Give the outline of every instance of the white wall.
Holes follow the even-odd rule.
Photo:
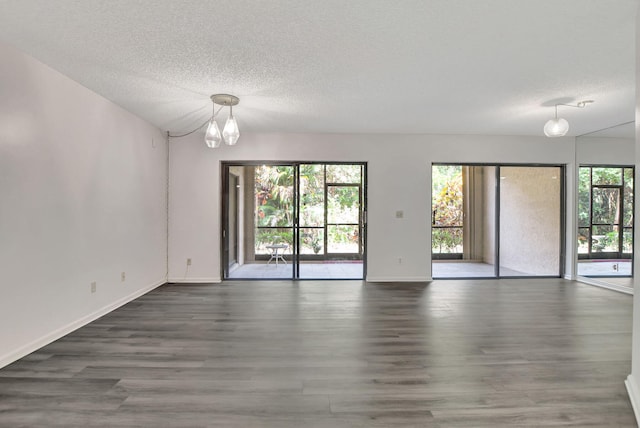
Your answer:
[[[0,44],[0,207],[0,269],[2,273],[0,308],[0,368],[165,281],[166,259],[166,144],[159,130],[64,76],[16,50]],[[89,291],[92,280],[97,282],[96,294]],[[126,272],[126,280],[121,282],[122,271]]]
[[[625,383],[635,414],[637,420],[640,420],[640,385],[638,381],[640,378],[640,292],[635,292],[633,298],[632,347],[632,364],[631,373],[627,378]],[[636,170],[640,172],[640,9],[636,18],[636,121],[636,143],[635,158]],[[637,251],[640,240],[640,227],[635,227],[634,234],[634,253]],[[640,272],[640,257],[634,257],[634,272]],[[640,214],[640,203],[635,203],[635,218],[638,219]],[[639,290],[635,285],[638,277],[634,277],[634,289]],[[638,193],[636,189],[636,201],[638,198]]]
[[[585,136],[576,138],[576,157],[578,165],[583,164],[618,165],[633,165],[635,157],[635,139],[592,137]]]
[[[248,134],[244,133],[236,146],[213,150],[206,147],[200,136],[192,136],[171,142],[170,207],[170,251],[169,276],[172,281],[213,282],[220,280],[220,162],[227,160],[267,161],[272,160],[313,161],[368,161],[368,264],[367,281],[422,281],[431,279],[430,242],[430,212],[431,162],[520,163],[569,164],[567,187],[573,186],[575,147],[573,138],[550,139],[538,137],[440,135],[412,135],[400,136],[380,135],[304,134]],[[574,212],[568,204],[567,230],[572,230]],[[404,210],[404,219],[394,218],[397,210]],[[187,271],[186,258],[192,258],[193,265]],[[567,199],[573,198],[574,193],[568,190]],[[398,265],[399,256],[404,260]]]

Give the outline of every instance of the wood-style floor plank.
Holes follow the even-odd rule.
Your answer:
[[[87,427],[485,427],[518,426],[637,427],[623,383],[630,371],[632,298],[624,294],[558,279],[471,281],[453,280],[419,284],[380,284],[349,281],[267,282],[236,281],[213,285],[165,285],[32,354],[0,370],[0,427],[42,426]]]

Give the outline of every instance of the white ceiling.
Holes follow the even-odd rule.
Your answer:
[[[560,106],[559,113],[571,123],[570,135],[580,135],[634,120],[635,108],[635,30],[636,0],[273,0],[198,1],[140,0],[0,0],[0,38],[165,130],[186,131],[204,122],[211,111],[210,94],[227,92],[241,97],[235,112],[241,132],[442,133],[540,135],[545,121],[553,116],[553,103],[593,99],[597,102],[582,110]]]

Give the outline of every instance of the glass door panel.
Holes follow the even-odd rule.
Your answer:
[[[256,226],[254,247],[256,259],[264,262],[261,278],[292,278],[293,274],[292,256],[294,252],[294,167],[287,165],[263,165],[255,168],[255,222]]]
[[[437,278],[473,278],[496,277],[495,259],[496,255],[495,237],[496,233],[496,167],[480,165],[432,165],[432,277]]]
[[[361,164],[326,164],[327,178],[326,182],[331,183],[354,184],[358,185],[362,184],[363,178],[363,169]]]
[[[300,256],[324,256],[325,252],[324,243],[324,228],[306,228],[300,227]]]
[[[357,257],[360,251],[359,244],[359,225],[327,225],[327,254],[338,254],[346,256],[353,255]]]
[[[621,187],[599,187],[594,186],[592,189],[592,218],[591,253],[598,257],[607,259],[619,257],[622,252],[622,229],[619,224],[621,211],[620,200]]]
[[[499,168],[500,181],[499,190],[499,229],[500,233],[499,250],[499,277],[527,276],[560,276],[561,224],[561,203],[562,169],[558,167],[546,167],[508,166]]]
[[[327,186],[327,252],[346,256],[353,255],[357,257],[360,253],[360,240],[359,236],[360,218],[360,190],[359,186],[349,185],[337,185],[333,184]]]
[[[300,164],[300,243],[299,274],[300,278],[325,278],[362,279],[364,274],[363,263],[363,251],[362,222],[363,200],[362,195],[364,166],[360,164]]]
[[[624,168],[624,188],[623,209],[624,207],[623,216],[623,223],[624,227],[633,227],[633,216],[634,202],[633,198],[634,194],[634,172],[633,168]]]
[[[592,167],[592,180],[591,178],[592,185],[622,185],[622,176],[623,178],[622,168],[616,167]]]
[[[329,185],[327,189],[327,211],[329,224],[351,224],[358,225],[360,214],[360,191],[358,186],[343,186]]]
[[[619,234],[617,230],[617,227],[608,225],[594,225],[592,228],[592,234],[591,245],[592,253],[598,254],[603,257],[605,257],[605,253],[618,253],[620,243],[619,242]]]
[[[592,224],[596,224],[617,225],[619,221],[620,188],[606,188],[594,187],[592,195]]]
[[[324,228],[325,218],[325,203],[324,190],[325,186],[324,173],[325,166],[318,164],[300,164],[299,181],[300,226],[305,227]]]
[[[301,164],[299,168],[299,217],[300,257],[307,260],[314,259],[319,259],[325,256],[325,222],[326,218],[325,213],[325,165],[319,164]]]
[[[236,268],[225,273],[225,278],[264,279],[280,278],[285,279],[293,279],[293,256],[295,251],[294,228],[294,210],[295,206],[294,165],[244,165],[227,167],[228,175],[234,173],[239,176],[239,191],[236,198],[243,214],[238,217],[237,235],[243,249]],[[227,230],[232,223],[227,218]],[[229,244],[227,238],[225,242],[225,250]],[[227,202],[227,206],[233,205]]]
[[[591,204],[591,174],[592,168],[579,167],[578,192],[578,222],[577,247],[578,255],[588,255],[590,251],[591,218],[590,220]]]
[[[634,168],[624,168],[623,178],[624,182],[623,199],[623,244],[622,251],[624,259],[630,259],[633,253],[633,229],[634,207]]]

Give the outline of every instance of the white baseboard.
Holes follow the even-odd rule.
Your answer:
[[[221,283],[221,278],[219,277],[195,278],[191,277],[187,278],[183,277],[179,278],[173,277],[168,279],[168,283],[178,283],[178,284],[182,283],[186,284],[195,283]]]
[[[98,310],[49,333],[19,348],[1,356],[0,357],[0,368],[4,367],[43,347],[80,328],[116,309],[132,301],[141,296],[166,283],[166,279],[162,279],[114,302]]]
[[[431,282],[432,278],[427,276],[413,277],[375,277],[367,276],[366,282]]]
[[[564,277],[564,279],[569,280],[571,281],[576,280],[576,276],[571,274],[565,274]]]
[[[625,384],[629,397],[636,419],[636,421],[640,421],[640,415],[639,413],[640,409],[639,404],[640,406],[640,398],[638,386],[633,375],[631,373],[625,381]]]

